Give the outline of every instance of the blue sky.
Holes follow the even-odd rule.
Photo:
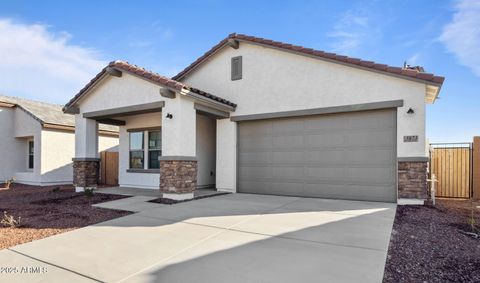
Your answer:
[[[427,134],[432,142],[457,142],[469,141],[473,135],[480,135],[480,0],[441,1],[437,0],[405,1],[166,1],[18,1],[0,0],[0,93],[64,104],[109,61],[119,59],[128,61],[167,76],[173,76],[231,32],[243,33],[370,60],[400,67],[405,60],[412,65],[423,65],[427,71],[447,77],[436,104],[427,106]]]

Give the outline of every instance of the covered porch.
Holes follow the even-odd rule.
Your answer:
[[[144,191],[149,190],[166,198],[177,200],[194,198],[196,190],[206,188],[215,188],[217,163],[217,120],[229,118],[236,105],[200,90],[191,88],[180,83],[123,62],[115,61],[106,68],[69,103],[65,107],[63,111],[75,114],[76,128],[76,143],[74,163],[74,185],[78,191],[97,188],[99,175],[98,132],[98,124],[107,124],[119,126],[119,188],[132,188]]]

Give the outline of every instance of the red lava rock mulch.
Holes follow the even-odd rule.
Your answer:
[[[231,193],[225,192],[217,192],[211,194],[194,197],[193,199],[177,200],[175,200],[167,198],[159,198],[151,200],[148,202],[164,204],[170,205],[195,200],[212,197],[229,194]]]
[[[83,227],[104,221],[130,214],[130,212],[99,208],[90,206],[94,204],[124,198],[128,196],[123,196],[103,194],[95,194],[89,198],[83,193],[75,193],[73,186],[51,186],[45,187],[31,186],[20,184],[13,184],[11,190],[0,190],[0,217],[3,217],[4,211],[16,218],[21,217],[20,222],[21,226],[17,228],[10,228],[0,224],[0,249],[6,248]],[[0,189],[4,186],[0,184]]]
[[[468,222],[472,205],[470,200],[437,200],[437,205],[433,207],[429,206],[398,206],[392,232],[383,282],[480,282],[480,240],[461,233],[460,231],[472,231]],[[480,224],[480,209],[475,207],[480,205],[480,201],[475,201],[474,206],[474,215],[478,228]]]

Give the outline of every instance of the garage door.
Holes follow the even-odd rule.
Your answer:
[[[327,115],[321,115],[239,122],[238,177],[239,192],[266,194],[345,199],[396,202],[396,109],[379,110]]]

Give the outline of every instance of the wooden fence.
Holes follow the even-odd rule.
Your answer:
[[[100,153],[101,162],[100,160],[100,184],[109,185],[115,186],[118,185],[118,173],[119,169],[118,156],[118,152],[112,152],[104,151]]]
[[[440,197],[455,198],[470,198],[472,194],[472,147],[470,143],[463,143],[461,144],[432,144],[430,155],[430,168],[431,174],[435,174],[438,181],[436,188],[436,196]]]

